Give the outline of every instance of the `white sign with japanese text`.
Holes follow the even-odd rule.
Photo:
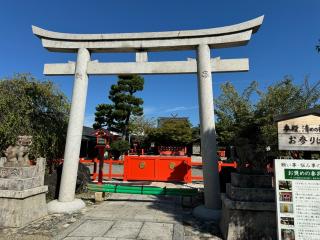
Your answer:
[[[275,159],[275,179],[277,210],[278,234],[278,240],[300,240],[304,239],[313,240],[320,240],[320,160]]]
[[[320,151],[320,117],[313,115],[306,115],[308,116],[299,117],[291,119],[278,122],[278,130],[279,150],[292,150],[315,151]]]

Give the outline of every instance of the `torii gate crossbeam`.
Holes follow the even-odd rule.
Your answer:
[[[249,71],[249,59],[230,59],[210,58],[210,49],[241,46],[248,43],[253,33],[257,32],[263,21],[263,16],[239,24],[217,28],[186,31],[106,34],[74,34],[54,32],[32,26],[33,33],[41,39],[43,47],[54,52],[72,52],[77,53],[77,63],[72,62],[61,64],[45,64],[44,75],[75,75],[71,109],[67,135],[62,176],[59,195],[59,199],[48,204],[48,212],[73,212],[85,206],[81,200],[75,198],[75,190],[84,117],[88,83],[88,75],[135,74],[185,74],[198,73],[198,90],[203,166],[205,201],[205,207],[209,210],[218,210],[221,206],[218,169],[216,151],[216,136],[215,129],[212,81],[211,72],[228,72]],[[170,50],[196,50],[198,59],[190,59],[186,61],[153,62],[148,62],[147,52],[158,51],[167,51]],[[91,61],[90,54],[96,52],[136,52],[136,62],[124,63],[101,63],[97,61]]]
[[[197,64],[195,59],[191,59],[188,61],[179,61],[157,62],[132,62],[102,63],[95,61],[91,61],[88,63],[87,72],[88,75],[106,75],[129,74],[141,74],[145,75],[150,74],[186,74],[197,73]],[[249,62],[247,58],[239,59],[225,59],[215,58],[211,60],[211,71],[216,73],[231,72],[240,72],[249,70]],[[73,62],[62,64],[45,64],[43,73],[46,75],[75,75],[76,64]]]

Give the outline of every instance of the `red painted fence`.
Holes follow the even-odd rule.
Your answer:
[[[191,169],[192,167],[203,166],[202,162],[191,162],[191,157],[169,156],[154,156],[142,155],[138,156],[134,155],[126,155],[124,160],[118,160],[106,159],[102,162],[109,165],[107,173],[102,172],[102,178],[110,180],[115,178],[123,179],[125,181],[142,180],[155,181],[178,182],[184,182],[189,183],[193,181],[203,181],[203,176],[193,176]],[[98,158],[92,159],[79,158],[81,163],[89,164],[93,164],[93,172],[91,175],[93,181],[97,180],[99,175],[98,166],[100,161]],[[224,167],[237,168],[237,162],[227,163],[220,161],[218,163],[218,167],[219,173]],[[113,173],[113,165],[124,165],[123,173]],[[63,162],[62,158],[59,162]]]
[[[108,164],[109,168],[107,173],[102,172],[102,177],[109,180],[113,178],[120,178],[125,181],[142,180],[155,181],[178,182],[184,182],[189,183],[193,181],[202,181],[204,177],[200,176],[192,176],[191,170],[192,166],[202,166],[202,163],[192,163],[190,157],[164,156],[151,156],[145,155],[141,156],[126,155],[124,160],[113,160],[109,159],[102,162]],[[93,173],[91,174],[93,182],[97,180],[99,175],[98,167],[100,159],[96,159],[98,158],[86,160],[82,157],[79,162],[87,164],[93,163]],[[113,165],[124,165],[123,174],[113,173]]]

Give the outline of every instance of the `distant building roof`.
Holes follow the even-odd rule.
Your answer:
[[[83,126],[82,139],[91,140],[96,140],[96,136],[95,133],[99,130],[96,130],[93,128],[85,126]],[[119,134],[115,132],[106,130],[107,129],[103,129],[108,136],[119,136]]]
[[[93,128],[89,127],[83,126],[83,130],[82,135],[84,136],[88,136],[92,137],[93,136],[94,138],[94,134],[93,134],[95,130]]]
[[[157,121],[157,127],[161,127],[164,122],[167,121],[172,121],[170,120],[179,121],[189,121],[188,118],[189,117],[159,117]]]

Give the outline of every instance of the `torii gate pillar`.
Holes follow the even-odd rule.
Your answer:
[[[48,204],[48,212],[72,212],[85,207],[85,203],[80,199],[75,199],[75,192],[80,150],[82,134],[85,112],[88,83],[87,66],[90,60],[90,52],[85,48],[79,48],[77,55],[77,59],[75,71],[75,75],[72,98],[68,127],[65,150],[64,157],[65,161],[64,161],[61,179],[59,195],[59,199],[52,201]]]
[[[75,76],[72,99],[67,135],[65,151],[64,155],[64,159],[69,159],[63,163],[63,170],[61,178],[61,185],[59,195],[59,202],[70,202],[74,200],[78,166],[79,162],[79,157],[80,151],[77,146],[81,145],[82,132],[84,119],[85,115],[85,109],[87,93],[88,83],[88,77],[86,73],[87,69],[88,62],[90,61],[90,54],[88,50],[84,48],[80,48],[78,51]]]
[[[220,193],[219,177],[216,150],[216,136],[214,118],[214,109],[213,98],[212,79],[210,57],[210,49],[208,45],[199,45],[197,50],[198,90],[200,124],[201,138],[201,149],[203,164],[204,185],[206,186],[204,189],[205,203],[205,207],[211,209],[220,209],[221,204]]]

